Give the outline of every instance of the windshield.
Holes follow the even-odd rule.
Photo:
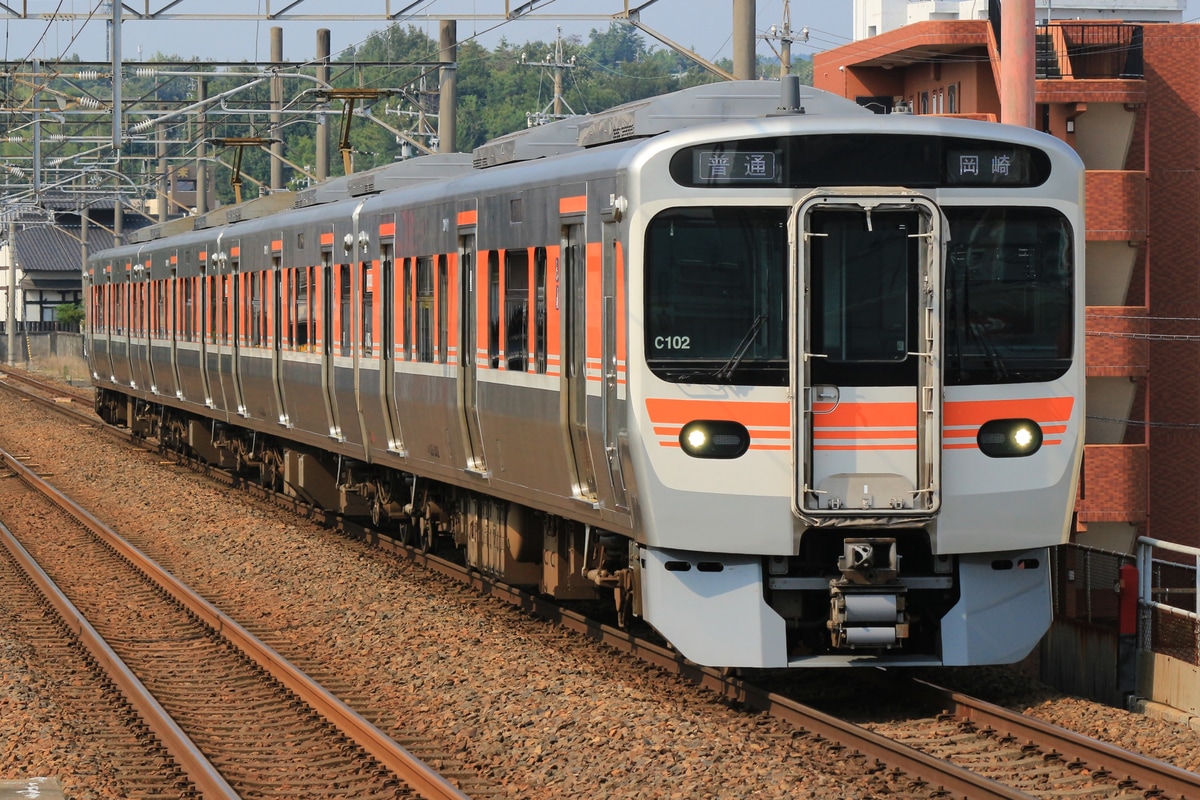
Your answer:
[[[1050,209],[1018,208],[944,208],[952,235],[947,249],[945,321],[945,384],[952,385],[1046,381],[1062,376],[1070,366],[1072,351],[1072,294],[1074,281],[1072,235],[1065,217]]]
[[[786,385],[788,378],[786,279],[787,209],[754,207],[705,207],[668,210],[651,220],[646,237],[645,344],[649,369],[668,381]]]

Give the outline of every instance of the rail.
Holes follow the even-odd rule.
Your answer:
[[[267,645],[144,555],[89,512],[57,490],[14,457],[0,450],[0,462],[24,482],[44,495],[94,533],[114,551],[139,569],[164,592],[197,618],[214,629],[329,722],[334,727],[399,777],[419,796],[428,800],[469,800],[468,796],[344,703],[327,692]],[[190,742],[163,711],[165,722],[154,730],[188,770],[189,777],[204,791],[204,797],[237,797],[199,753],[186,749]],[[142,712],[151,720],[158,704],[134,677],[134,682],[120,684]],[[64,607],[60,611],[73,627],[79,626],[81,616]],[[1,541],[23,562],[23,549]],[[104,663],[110,663],[105,649],[96,656]]]
[[[1200,665],[1200,558],[1200,548],[1140,536],[1137,542],[1137,561],[1139,572],[1139,648],[1168,655],[1195,665]],[[1176,560],[1165,559],[1165,553],[1183,557]]]

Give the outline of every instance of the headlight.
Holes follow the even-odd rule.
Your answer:
[[[748,431],[741,423],[731,421],[698,420],[690,422],[683,426],[679,438],[680,444],[685,453],[693,457],[726,459],[739,457],[747,451],[750,439]]]
[[[1031,455],[1040,449],[1043,439],[1042,430],[1036,422],[1028,419],[1004,419],[989,421],[981,427],[977,436],[977,442],[980,449],[985,455],[997,458],[1018,457]]]

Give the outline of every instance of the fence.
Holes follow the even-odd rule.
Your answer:
[[[80,334],[80,323],[63,323],[56,321],[27,321],[17,320],[15,329],[17,334],[32,333],[48,333],[52,332],[73,333]],[[0,321],[0,335],[7,335],[7,321]]]
[[[1200,588],[1200,549],[1140,536],[1138,540],[1137,562],[1139,569],[1139,649],[1167,655],[1193,665],[1200,665],[1200,610],[1197,599]],[[1174,560],[1166,560],[1168,553],[1178,557]]]
[[[1135,563],[1132,555],[1071,544],[1051,548],[1054,612],[1055,618],[1069,620],[1103,630],[1118,631],[1120,570],[1123,565]]]

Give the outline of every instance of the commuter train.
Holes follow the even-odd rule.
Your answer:
[[[134,242],[92,255],[86,265],[87,349],[102,418],[335,512],[361,518],[423,547],[451,548],[477,571],[558,599],[612,599],[622,625],[642,619],[687,659],[706,665],[745,668],[993,664],[1018,661],[1037,644],[1052,619],[1049,548],[1067,540],[1080,464],[1084,391],[1083,166],[1068,145],[1033,130],[959,118],[872,113],[843,98],[795,84],[763,81],[708,85],[514,133],[465,154],[429,155],[144,229]]]

